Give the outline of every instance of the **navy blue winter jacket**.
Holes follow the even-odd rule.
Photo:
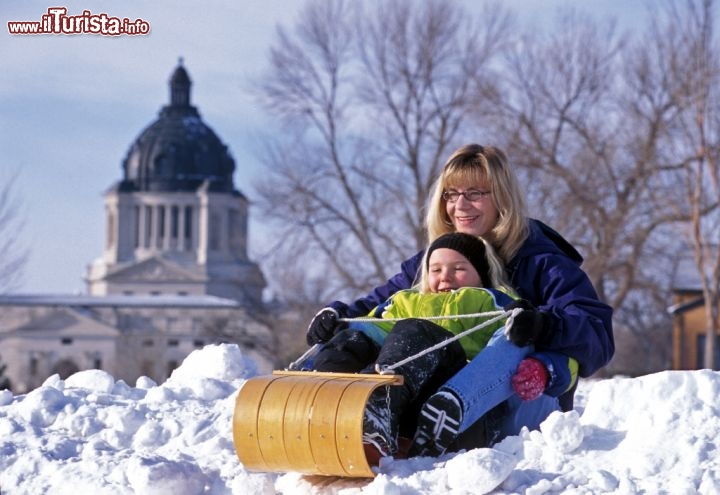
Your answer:
[[[579,376],[588,377],[607,364],[613,356],[615,348],[612,326],[612,308],[599,300],[597,294],[585,272],[580,268],[583,258],[562,236],[539,220],[531,219],[529,236],[513,259],[505,266],[511,284],[521,298],[528,300],[540,310],[548,312],[553,320],[552,331],[542,341],[536,342],[536,352],[553,351],[576,359],[579,365]],[[343,317],[353,317],[364,316],[398,290],[411,288],[419,277],[424,250],[401,263],[401,271],[367,295],[349,304],[338,301],[329,304]],[[572,409],[575,386],[560,396],[560,404],[564,410]]]

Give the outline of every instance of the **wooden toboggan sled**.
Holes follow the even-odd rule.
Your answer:
[[[307,474],[348,477],[375,477],[374,473],[366,459],[362,442],[363,415],[369,395],[378,387],[403,384],[403,378],[399,375],[333,373],[309,371],[274,371],[272,375],[261,376],[249,379],[243,385],[237,395],[233,419],[233,437],[235,449],[240,461],[247,470],[270,472],[296,472]]]
[[[375,477],[365,455],[362,441],[363,417],[367,402],[372,392],[379,387],[403,385],[403,376],[391,373],[396,368],[420,355],[445,345],[511,314],[508,310],[464,315],[455,315],[451,317],[494,317],[445,341],[390,366],[386,366],[376,374],[334,373],[311,371],[292,371],[303,367],[301,363],[318,347],[313,348],[289,366],[290,371],[274,371],[272,375],[259,376],[247,380],[238,392],[233,418],[233,439],[237,455],[245,468],[252,471],[277,472],[296,472],[307,474],[347,477]],[[449,317],[426,317],[431,320]]]

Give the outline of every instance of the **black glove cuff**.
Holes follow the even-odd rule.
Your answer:
[[[317,312],[311,321],[306,334],[306,340],[308,345],[312,345],[330,340],[333,336],[339,325],[338,318],[338,312],[334,308],[326,307]]]

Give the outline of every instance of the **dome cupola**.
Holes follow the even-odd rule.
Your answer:
[[[209,126],[204,123],[196,107],[191,105],[190,92],[192,83],[181,58],[170,79],[170,103],[162,108],[157,119],[141,132],[130,148],[123,162],[123,178],[118,189],[125,191],[194,191],[203,186],[217,192],[234,192],[233,175],[235,163],[227,147]]]
[[[266,283],[260,267],[248,258],[248,200],[233,184],[235,163],[227,147],[202,120],[191,99],[192,82],[181,60],[169,78],[169,103],[162,107],[156,120],[144,129],[131,145],[122,163],[123,177],[104,193],[106,225],[105,245],[102,256],[89,265],[86,278],[89,293],[93,295],[124,294],[160,295],[169,294],[194,296],[207,295],[234,300],[247,307],[262,306],[262,294]]]

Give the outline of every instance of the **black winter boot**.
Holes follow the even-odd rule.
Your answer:
[[[431,396],[421,409],[416,433],[409,451],[409,456],[430,456],[435,457],[443,454],[456,440],[459,434],[459,428],[462,422],[463,412],[461,403],[455,394],[448,390],[441,390]]]
[[[416,430],[417,420],[421,407],[432,394],[465,365],[466,359],[464,351],[458,341],[454,341],[431,352],[418,357],[394,369],[393,372],[404,377],[404,385],[390,387],[390,408],[399,417],[399,435],[404,438],[412,439]],[[453,337],[451,333],[430,321],[417,319],[407,319],[397,323],[385,340],[377,359],[377,363],[380,367],[393,365],[405,359]],[[372,372],[368,367],[367,372]]]
[[[363,444],[368,462],[372,466],[378,466],[381,458],[395,455],[398,449],[398,425],[397,416],[390,408],[390,392],[386,386],[375,390],[371,395],[366,406],[363,421]]]
[[[459,343],[455,341],[434,351],[414,359],[395,369],[394,373],[402,375],[404,379],[403,385],[376,389],[369,399],[364,418],[363,433],[363,441],[369,463],[378,462],[381,457],[388,455],[398,455],[399,434],[410,439],[415,431],[416,420],[419,407],[431,393],[444,383],[466,363],[465,354]],[[452,334],[432,322],[418,319],[407,319],[397,323],[386,338],[377,358],[377,364],[381,367],[395,364],[452,337]],[[375,373],[375,366],[368,366],[363,372]]]

